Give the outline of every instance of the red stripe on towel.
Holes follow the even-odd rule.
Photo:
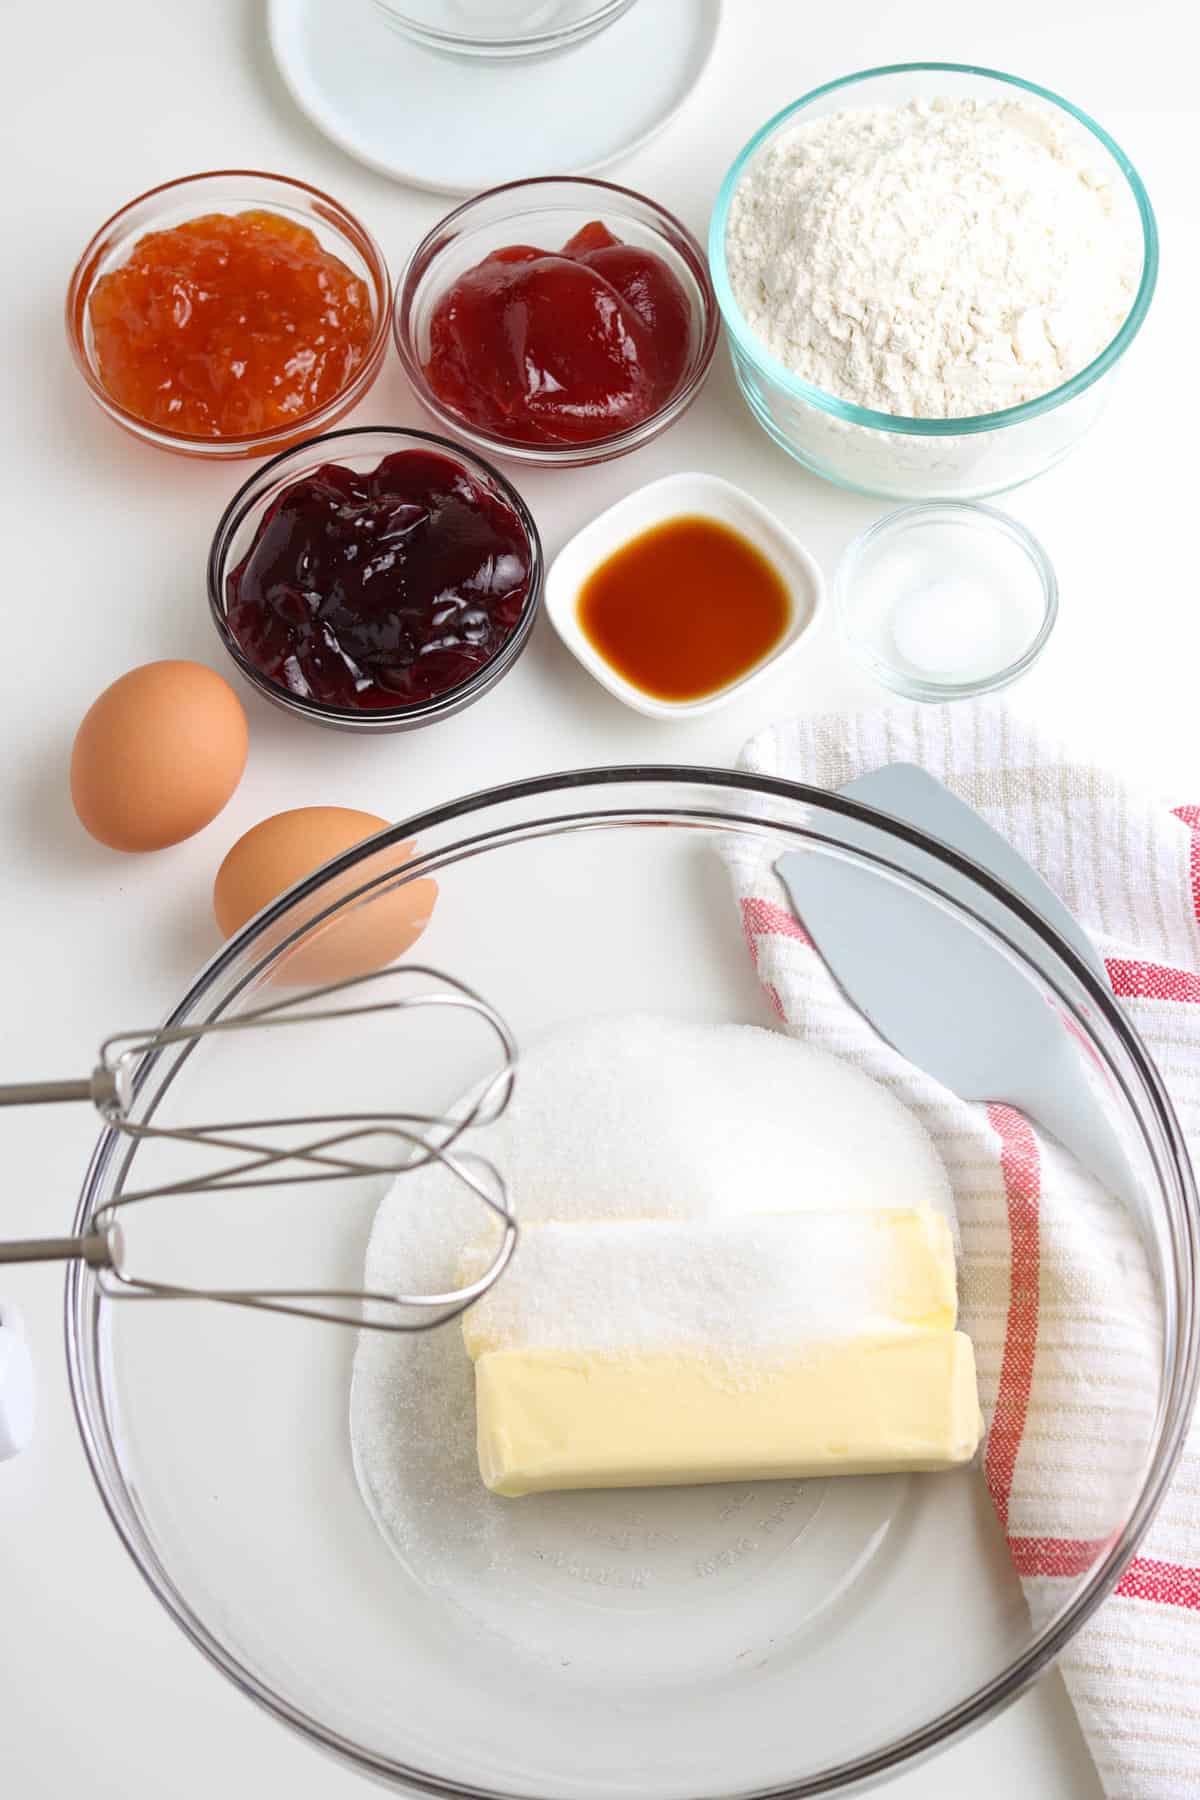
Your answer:
[[[747,896],[740,899],[743,927],[753,955],[755,951],[753,938],[760,935],[777,935],[793,939],[805,945],[811,945],[811,940],[792,912],[777,904],[756,896]]]
[[[1079,1540],[1058,1538],[1010,1536],[1008,1541],[1014,1567],[1019,1575],[1067,1578],[1075,1578],[1088,1571],[1109,1546],[1111,1539]]]
[[[1116,1590],[1119,1595],[1200,1612],[1200,1568],[1162,1562],[1154,1559],[1138,1557],[1131,1562]]]
[[[997,1402],[988,1441],[985,1465],[988,1488],[1001,1525],[1007,1525],[1011,1490],[1027,1414],[1034,1369],[1038,1327],[1040,1158],[1034,1134],[1021,1114],[1006,1106],[988,1106],[988,1119],[1001,1141],[1001,1159],[1011,1243],[1010,1294]]]
[[[1200,920],[1200,806],[1186,805],[1174,809],[1174,815],[1190,828],[1192,835],[1190,858],[1190,872],[1193,906],[1196,917]]]
[[[1108,977],[1115,997],[1126,999],[1152,999],[1200,1005],[1200,976],[1191,971],[1154,963],[1111,958],[1106,961]]]
[[[1081,1540],[1015,1536],[1008,1539],[1015,1570],[1020,1576],[1074,1579],[1087,1572],[1108,1548],[1111,1540]],[[1132,1560],[1115,1590],[1121,1597],[1200,1612],[1200,1569],[1138,1556]]]

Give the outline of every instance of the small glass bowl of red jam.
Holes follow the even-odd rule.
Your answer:
[[[117,212],[96,232],[72,274],[66,305],[67,331],[74,356],[90,392],[109,417],[142,440],[176,452],[208,458],[235,458],[274,453],[334,423],[363,398],[378,374],[386,352],[391,306],[390,278],[382,252],[364,226],[336,200],[307,184],[272,174],[235,170],[191,175],[152,189]]]
[[[499,472],[458,444],[425,432],[385,427],[344,429],[305,440],[258,469],[233,497],[218,526],[209,557],[208,586],[211,613],[224,645],[245,678],[274,704],[295,715],[340,729],[387,733],[430,724],[468,707],[494,686],[519,658],[532,630],[543,587],[543,554],[535,522],[520,495]]]
[[[448,214],[418,245],[397,284],[392,326],[398,351],[416,395],[437,421],[486,453],[544,466],[601,462],[639,448],[675,422],[695,398],[711,366],[720,319],[703,249],[683,225],[654,201],[604,181],[546,177],[507,184],[484,193]]]

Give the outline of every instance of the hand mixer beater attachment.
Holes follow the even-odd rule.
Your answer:
[[[456,1317],[493,1285],[511,1258],[518,1234],[504,1181],[494,1164],[458,1145],[465,1132],[498,1120],[512,1096],[516,1046],[505,1021],[467,985],[423,965],[405,964],[278,998],[231,1017],[108,1038],[93,1075],[77,1080],[0,1086],[0,1106],[90,1100],[110,1129],[127,1140],[126,1170],[136,1149],[150,1140],[179,1142],[228,1154],[221,1165],[155,1186],[119,1189],[92,1213],[80,1236],[0,1242],[0,1263],[83,1260],[96,1272],[103,1292],[114,1299],[197,1299],[385,1331],[425,1331]],[[384,1293],[333,1287],[258,1288],[186,1286],[128,1274],[119,1213],[154,1200],[403,1174],[437,1163],[494,1216],[501,1230],[494,1256],[484,1273],[467,1284],[432,1293]],[[473,1015],[486,1025],[499,1049],[499,1064],[474,1090],[461,1111],[442,1116],[386,1110],[247,1119],[192,1125],[157,1125],[150,1116],[132,1117],[137,1094],[158,1059],[178,1047],[182,1056],[216,1035],[268,1031],[318,1022],[324,1030],[335,1022],[430,1009]]]

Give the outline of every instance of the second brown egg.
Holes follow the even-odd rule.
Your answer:
[[[281,957],[273,978],[290,985],[318,985],[369,973],[388,965],[407,950],[425,930],[437,897],[437,883],[429,877],[405,878],[404,871],[413,854],[413,843],[392,844],[373,853],[299,904],[273,931],[263,948],[282,941],[313,920],[312,926]],[[250,829],[233,845],[219,868],[214,886],[214,912],[223,936],[229,937],[286,890],[329,861],[388,828],[387,820],[353,809],[326,806],[295,809],[272,816]]]

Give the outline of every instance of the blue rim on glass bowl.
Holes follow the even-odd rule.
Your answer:
[[[527,645],[540,605],[544,579],[544,557],[536,521],[520,493],[498,470],[463,444],[429,432],[400,427],[370,426],[337,430],[304,439],[257,468],[236,492],[219,520],[209,554],[207,580],[210,613],[223,645],[245,679],[272,704],[294,715],[331,728],[373,734],[412,729],[452,716],[480,699],[511,669]],[[406,448],[430,449],[459,465],[512,510],[525,536],[529,554],[529,588],[519,620],[491,658],[465,680],[429,698],[393,707],[354,709],[293,693],[256,666],[245,654],[226,619],[229,568],[244,555],[269,506],[284,488],[330,461],[361,460],[373,466],[383,457]]]
[[[742,148],[721,185],[710,223],[708,246],[713,286],[726,328],[737,380],[751,411],[771,437],[812,471],[855,491],[906,499],[976,498],[1005,491],[1044,471],[1076,445],[1100,409],[1093,405],[1080,417],[1070,416],[1116,367],[1143,324],[1156,287],[1159,260],[1158,231],[1148,194],[1131,160],[1100,124],[1080,108],[1038,83],[986,67],[952,62],[911,62],[869,68],[825,83],[776,113]],[[804,381],[771,354],[752,332],[734,296],[726,264],[725,243],[732,199],[748,168],[770,140],[832,97],[866,105],[865,85],[878,84],[895,101],[937,85],[972,92],[1017,90],[1055,107],[1088,133],[1125,181],[1140,222],[1143,244],[1142,274],[1132,305],[1116,334],[1098,356],[1055,389],[1015,406],[959,418],[916,418],[864,408]],[[894,453],[914,439],[928,446],[928,459],[893,475],[870,476],[888,452],[875,434],[890,434]],[[825,425],[833,451],[828,460],[806,447],[804,428],[814,417]],[[986,464],[987,451],[1006,433],[1013,434],[1013,452]],[[1067,430],[1033,437],[1038,423],[1068,418]],[[869,463],[855,453],[869,432],[875,455]]]

